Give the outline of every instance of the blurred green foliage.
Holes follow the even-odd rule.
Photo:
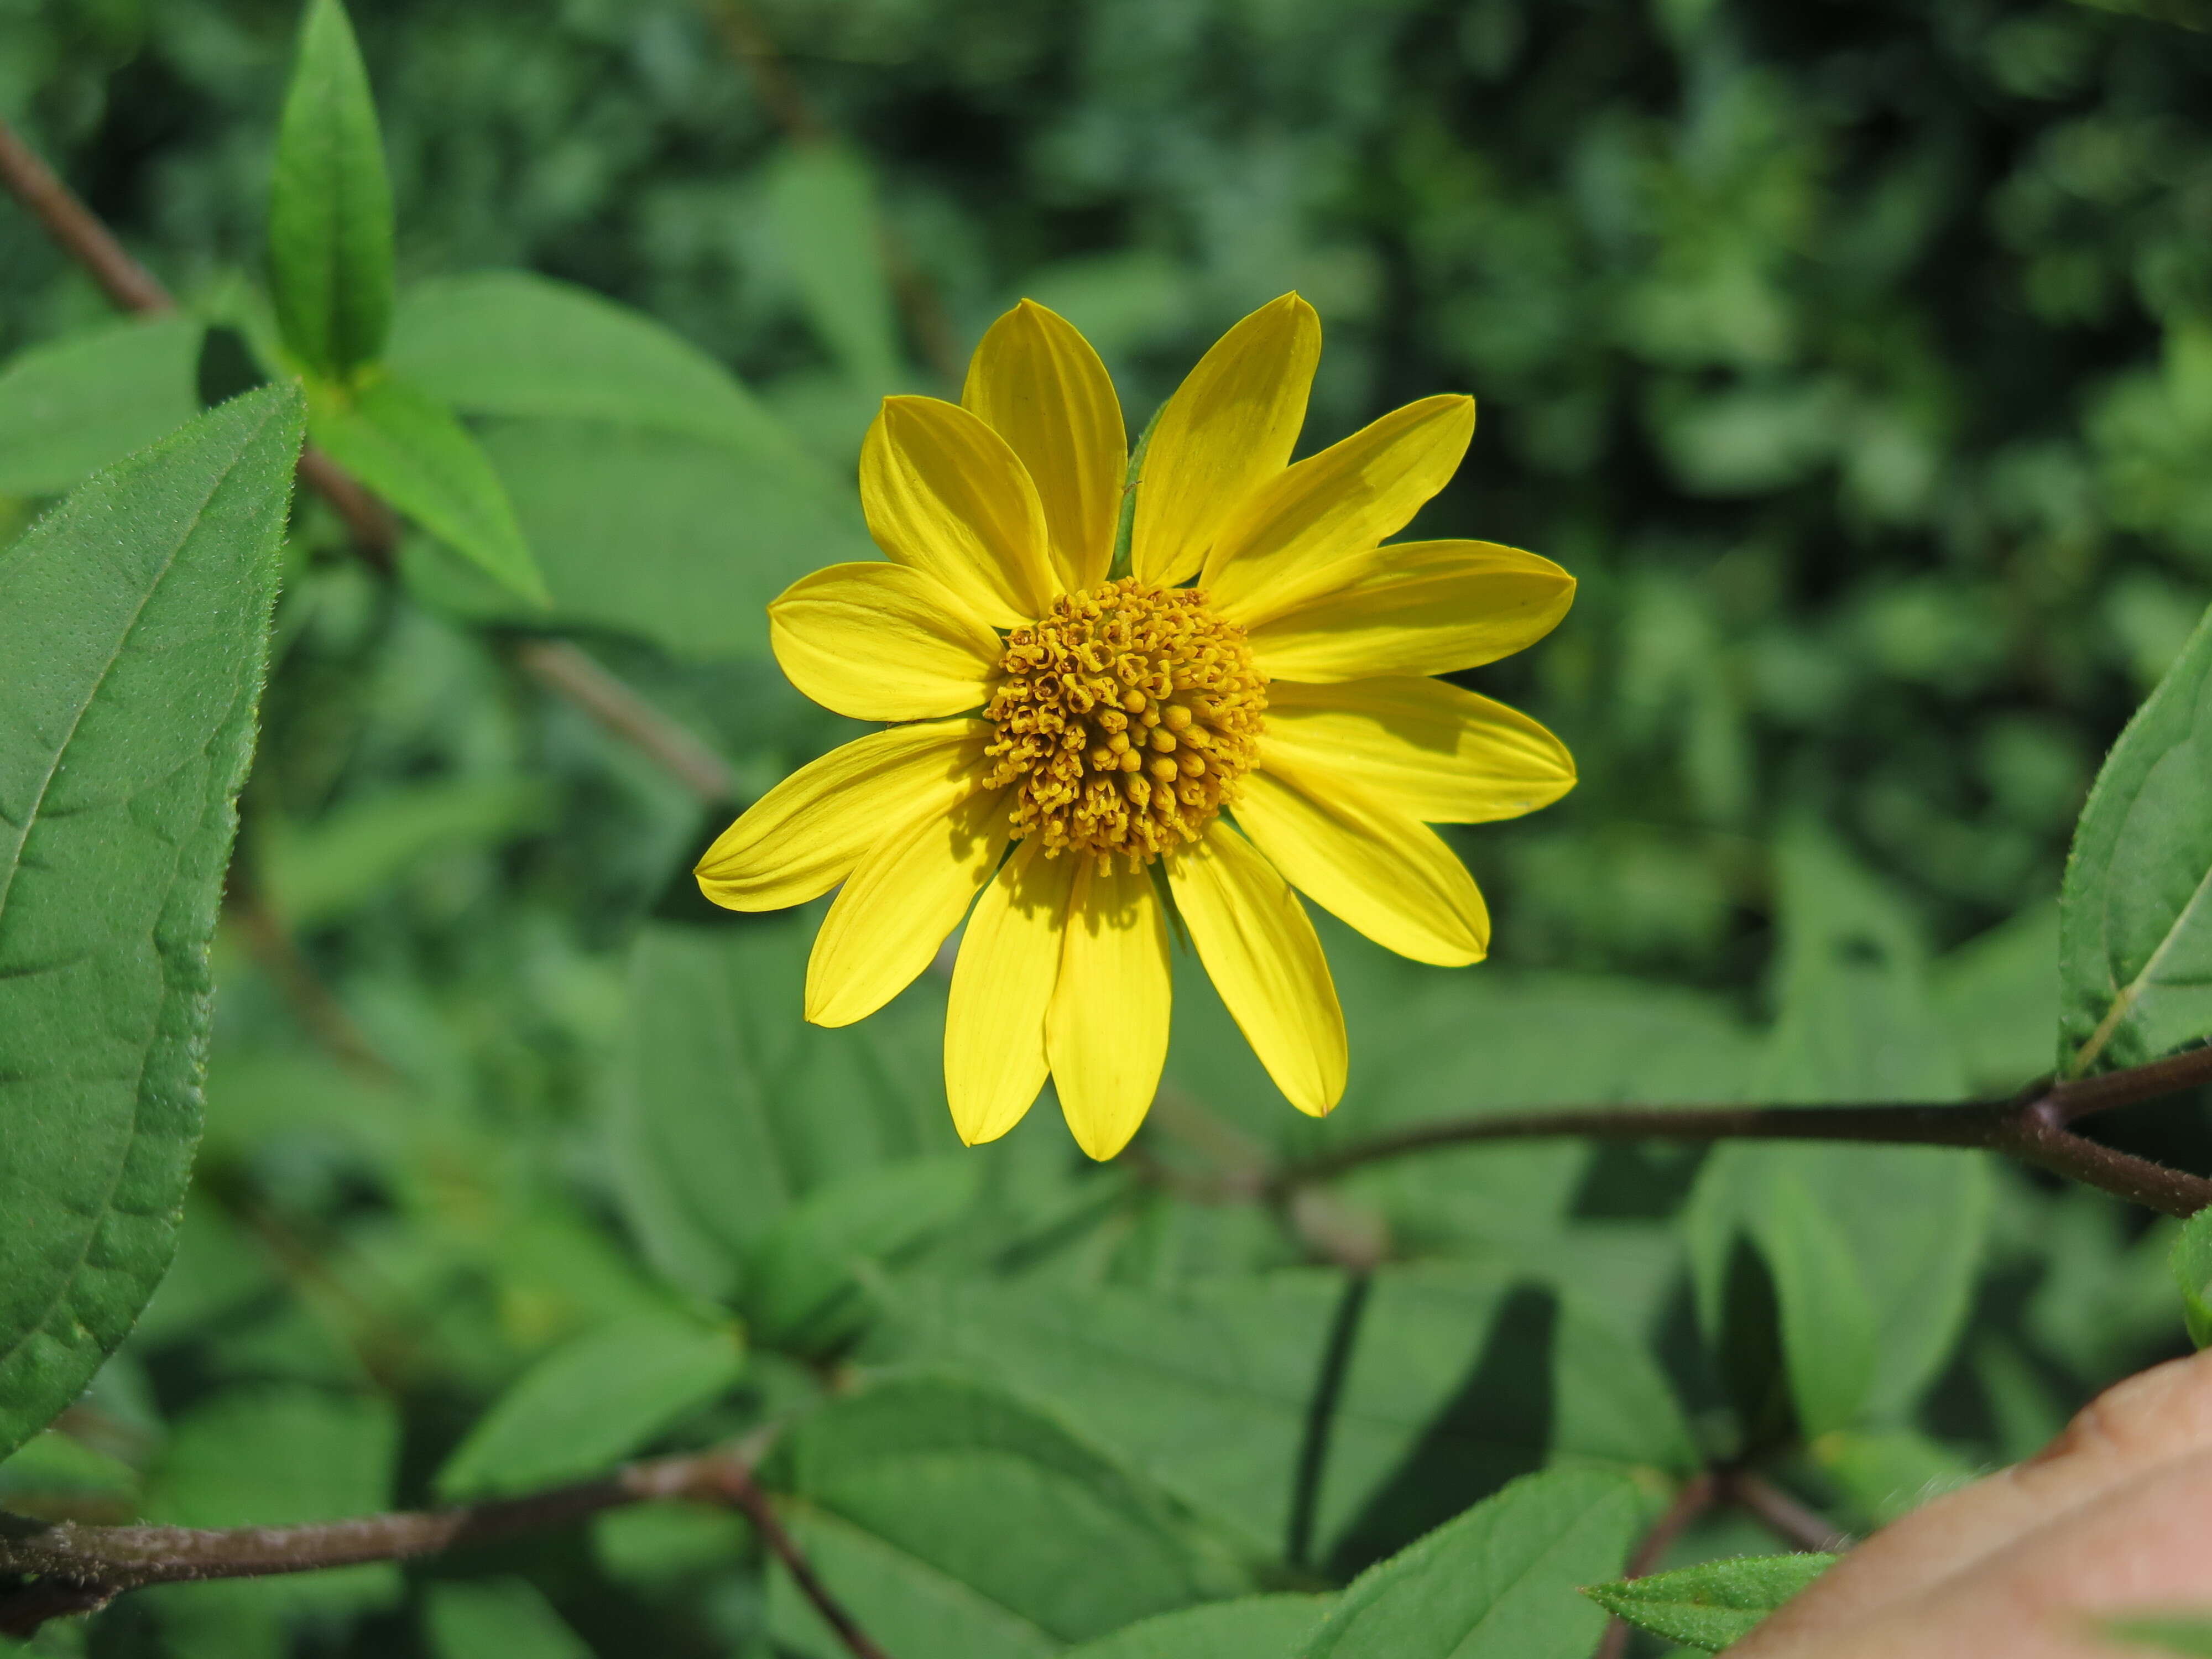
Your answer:
[[[1626,1469],[1655,1491],[1708,1455],[1757,1451],[1850,1526],[1870,1526],[1979,1465],[2031,1450],[2091,1389],[2180,1343],[2159,1231],[2104,1199],[1940,1152],[1697,1153],[1545,1143],[1383,1164],[1289,1207],[1188,1201],[1224,1174],[1441,1113],[1534,1105],[2007,1091],[2050,1064],[2060,862],[2095,765],[2212,596],[2212,9],[2199,1],[1786,4],[1778,0],[387,0],[356,8],[398,206],[397,364],[469,416],[556,596],[535,618],[419,534],[389,583],[357,564],[325,507],[300,509],[226,927],[205,1139],[176,1271],[83,1404],[0,1470],[7,1508],[215,1523],[331,1516],[805,1416],[882,1445],[878,1466],[817,1425],[779,1455],[821,1546],[875,1590],[899,1658],[984,1649],[929,1599],[997,1548],[987,1517],[1055,1515],[1054,1482],[1099,1492],[1098,1549],[1178,1540],[1111,1597],[1069,1599],[1034,1560],[996,1590],[1022,1621],[1005,1651],[1047,1653],[1200,1598],[1331,1588],[1552,1458]],[[1415,396],[1470,390],[1482,421],[1465,471],[1417,526],[1540,550],[1582,580],[1569,622],[1539,649],[1468,678],[1565,737],[1584,781],[1540,817],[1457,837],[1498,917],[1494,963],[1459,975],[1407,966],[1328,928],[1352,1031],[1353,1091],[1327,1124],[1292,1120],[1187,963],[1169,1087],[1134,1157],[1083,1168],[1046,1105],[1001,1147],[958,1157],[935,1080],[939,981],[852,1033],[801,1030],[796,984],[811,919],[708,915],[684,872],[726,817],[517,671],[517,630],[558,626],[725,757],[744,797],[852,732],[795,696],[766,659],[757,605],[791,575],[862,545],[846,481],[882,393],[954,390],[967,345],[1020,295],[1061,309],[1100,347],[1137,422],[1229,320],[1296,286],[1328,329],[1308,450]],[[292,0],[0,0],[0,114],[19,123],[204,320],[196,384],[211,399],[252,380],[272,149],[300,21]],[[147,1594],[89,1626],[96,1654],[737,1653],[833,1651],[727,1516],[670,1507],[427,1567]],[[13,209],[0,211],[0,347],[20,389],[77,398],[118,451],[189,413],[178,328],[119,347],[97,292]],[[594,349],[667,377],[668,401],[623,410],[471,367],[465,345],[553,292],[434,281],[491,266],[532,270],[637,307],[702,352],[617,331]],[[2,530],[102,457],[39,445],[50,416],[0,430]],[[2193,1102],[2121,1120],[2118,1139],[2202,1169],[2212,1143]],[[854,1377],[918,1364],[896,1389],[960,1391],[973,1446]],[[620,1377],[610,1419],[564,1425],[560,1376]],[[901,1455],[951,1469],[933,1509],[895,1478]],[[1676,1559],[1763,1548],[1713,1522]]]

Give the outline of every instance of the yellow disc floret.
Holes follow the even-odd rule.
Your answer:
[[[1010,633],[987,712],[996,726],[990,787],[1014,787],[1010,827],[1015,838],[1039,836],[1048,857],[1067,848],[1106,859],[1125,854],[1133,871],[1180,842],[1195,841],[1224,805],[1233,805],[1238,780],[1250,768],[1265,708],[1265,679],[1255,669],[1242,629],[1209,613],[1202,591],[1162,588],[1130,577],[1058,599],[1044,617]]]

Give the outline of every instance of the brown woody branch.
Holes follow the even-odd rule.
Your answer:
[[[727,769],[712,751],[574,646],[545,641],[520,653],[525,667],[541,684],[576,703],[611,734],[637,747],[710,805],[728,805],[732,787]],[[120,308],[143,313],[173,312],[176,301],[161,283],[132,257],[108,228],[4,120],[0,120],[0,182]],[[358,556],[381,573],[391,573],[400,532],[391,509],[329,455],[309,445],[297,465],[300,479],[329,503],[344,522]]]
[[[884,1653],[820,1580],[752,1476],[752,1458],[739,1451],[676,1457],[628,1466],[605,1479],[559,1487],[523,1497],[434,1511],[399,1512],[323,1523],[211,1529],[150,1526],[88,1526],[0,1514],[0,1633],[27,1638],[50,1618],[97,1610],[124,1593],[156,1584],[275,1575],[414,1558],[569,1523],[597,1512],[642,1501],[683,1498],[726,1504],[742,1511],[855,1659],[886,1659]]]
[[[1416,1153],[1494,1141],[1566,1138],[1705,1141],[1734,1139],[1925,1145],[1992,1150],[2171,1215],[2185,1217],[2212,1205],[2212,1181],[2104,1146],[2073,1132],[2069,1126],[2083,1116],[2212,1082],[2212,1047],[2093,1078],[2039,1083],[2011,1099],[1948,1103],[1804,1106],[1597,1107],[1439,1120],[1368,1138],[1293,1164],[1266,1179],[1260,1194],[1282,1198],[1300,1186]]]

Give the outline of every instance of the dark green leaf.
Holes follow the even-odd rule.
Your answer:
[[[812,325],[848,378],[871,391],[891,391],[901,378],[902,360],[873,176],[865,158],[837,142],[811,141],[793,143],[770,165],[769,200],[775,238]]]
[[[235,824],[234,801],[249,760],[301,410],[289,389],[254,393],[205,416],[161,446],[93,478],[0,560],[0,1454],[15,1449],[69,1403],[127,1331],[168,1264],[198,1127],[209,1007],[208,951]]]
[[[887,1062],[885,1047],[902,1024],[932,1025],[943,999],[924,984],[862,1026],[828,1030],[803,1024],[800,995],[810,933],[792,917],[703,927],[659,925],[643,929],[632,952],[630,1022],[617,1077],[612,1138],[616,1181],[625,1212],[658,1267],[698,1294],[727,1296],[738,1289],[746,1258],[799,1198],[842,1176],[953,1144],[938,1077]]]
[[[543,823],[550,807],[544,785],[534,779],[460,777],[404,785],[349,803],[307,827],[273,820],[260,835],[264,877],[279,913],[295,927],[309,927],[345,915],[374,896],[416,861],[445,848],[496,846]]]
[[[1772,1557],[1735,1559],[1585,1588],[1583,1593],[1613,1614],[1666,1640],[1717,1653],[1741,1638],[1769,1613],[1796,1595],[1836,1562],[1832,1554],[1804,1553]]]
[[[2178,660],[2128,725],[2104,764],[2079,821],[2062,889],[2060,1065],[2069,1075],[2141,1064],[2212,1035],[2212,616],[2199,623]]]
[[[437,1489],[450,1499],[510,1493],[603,1472],[653,1438],[679,1418],[726,1393],[742,1371],[742,1352],[733,1333],[675,1313],[636,1314],[573,1339],[528,1370],[477,1425],[438,1473]]]
[[[1888,1524],[1932,1499],[1971,1483],[1984,1471],[1966,1456],[1911,1427],[1842,1429],[1822,1436],[1808,1449],[1814,1462],[1839,1491],[1843,1508],[1866,1531]]]
[[[1559,1470],[1527,1476],[1360,1577],[1345,1593],[1322,1629],[1298,1652],[1300,1659],[1586,1659],[1603,1628],[1604,1614],[1576,1591],[1618,1571],[1644,1515],[1644,1501],[1635,1485],[1622,1476],[1588,1470]]]
[[[833,485],[750,391],[720,364],[653,319],[577,287],[524,271],[485,271],[428,281],[407,289],[400,303],[387,360],[393,372],[465,415],[566,420],[668,433],[720,444],[740,455],[797,471],[788,483],[829,491]]]
[[[317,444],[392,505],[469,559],[516,595],[540,605],[550,603],[544,583],[498,474],[479,445],[445,405],[405,382],[380,374],[355,391],[312,386],[311,434]]]
[[[322,379],[343,381],[380,358],[389,330],[393,301],[393,216],[375,107],[350,25],[340,0],[308,0],[295,68],[279,130],[269,219],[270,260],[276,307],[285,344],[299,361]]]
[[[966,1380],[921,1376],[897,1379],[828,1406],[794,1429],[775,1471],[792,1494],[784,1514],[817,1570],[869,1633],[900,1659],[1038,1659],[1148,1616],[1236,1592],[1244,1587],[1224,1558],[1155,1492],[1048,1417]],[[771,1626],[779,1638],[823,1659],[840,1659],[840,1645],[781,1574],[774,1583]]]
[[[204,326],[196,319],[171,315],[112,323],[33,347],[13,358],[0,374],[0,495],[34,496],[62,493],[96,470],[161,439],[198,413],[195,377]]]
[[[2201,1349],[2212,1345],[2212,1208],[2201,1211],[2189,1219],[2174,1240],[2168,1259],[2170,1271],[2182,1297],[2185,1327],[2193,1343]]]
[[[436,1659],[592,1659],[592,1650],[560,1617],[540,1592],[525,1579],[505,1578],[488,1581],[440,1582],[428,1585],[425,1596],[424,1621]]]
[[[1326,1595],[1287,1594],[1242,1598],[1200,1606],[1147,1619],[1099,1640],[1068,1650],[1066,1659],[1284,1659],[1322,1623],[1334,1601]]]
[[[892,1262],[945,1229],[975,1203],[983,1164],[965,1150],[940,1157],[912,1160],[851,1173],[811,1193],[780,1217],[751,1251],[745,1267],[743,1310],[761,1343],[804,1353],[827,1353],[854,1335],[869,1312],[854,1270],[858,1263]]]

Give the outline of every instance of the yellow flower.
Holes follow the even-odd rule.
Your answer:
[[[786,778],[717,840],[696,868],[704,894],[734,910],[783,908],[841,887],[811,950],[805,1017],[834,1026],[866,1018],[906,988],[967,916],[949,995],[944,1074],[956,1128],[969,1145],[1005,1134],[1053,1077],[1071,1131],[1093,1158],[1117,1153],[1149,1109],[1168,1048],[1170,1003],[1168,898],[1244,1036],[1291,1103],[1318,1116],[1337,1103],[1347,1069],[1345,1024],[1322,949],[1292,885],[1370,939],[1418,961],[1459,966],[1486,954],[1489,919],[1472,878],[1430,824],[1505,819],[1549,804],[1573,786],[1573,763],[1556,738],[1518,712],[1430,677],[1496,660],[1542,637],[1568,609],[1574,580],[1547,559],[1478,541],[1382,544],[1452,477],[1474,428],[1471,398],[1441,395],[1401,408],[1319,454],[1290,465],[1321,343],[1315,312],[1292,294],[1244,318],[1207,353],[1157,418],[1134,485],[1127,575],[1110,572],[1125,504],[1126,430],[1111,382],[1090,344],[1062,318],[1026,301],[993,326],[975,353],[960,405],[914,396],[888,398],[863,447],[860,488],[871,533],[890,562],[836,564],[797,582],[770,606],[773,647],[788,678],[809,697],[848,717],[889,723]]]

